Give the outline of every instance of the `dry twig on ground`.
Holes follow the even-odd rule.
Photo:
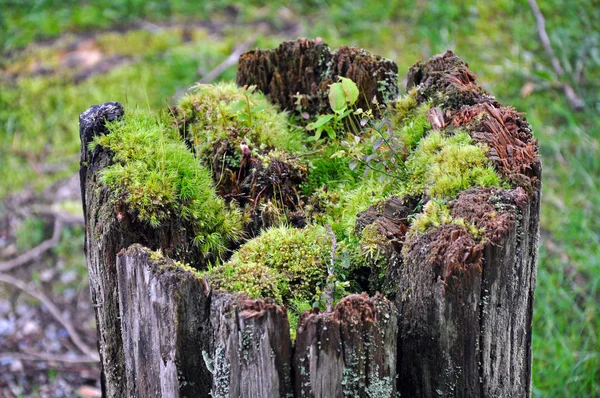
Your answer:
[[[40,301],[48,309],[51,314],[66,330],[75,346],[83,353],[90,358],[90,362],[99,361],[99,357],[96,351],[87,345],[82,339],[71,322],[63,316],[57,306],[53,303],[51,299],[41,292],[25,282],[19,279],[7,274],[0,273],[0,281],[16,287]]]
[[[255,36],[251,36],[244,42],[237,46],[231,54],[221,63],[211,71],[201,78],[199,82],[201,84],[207,84],[212,82],[222,74],[230,67],[236,64],[241,54],[245,52],[254,44],[256,40]]]
[[[30,250],[10,260],[4,262],[0,262],[0,272],[6,272],[36,259],[43,255],[43,254],[57,245],[60,240],[63,228],[63,221],[58,217],[55,218],[53,233],[52,237]]]
[[[559,79],[564,77],[565,73],[564,70],[553,49],[545,27],[545,20],[537,3],[536,0],[528,0],[528,2],[536,20],[537,32],[541,42],[547,54],[551,61],[554,70]],[[562,88],[568,103],[575,110],[582,110],[584,107],[584,101],[577,95],[572,86],[565,82],[561,82]]]

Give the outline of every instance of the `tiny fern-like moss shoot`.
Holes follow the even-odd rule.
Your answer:
[[[430,103],[423,103],[414,109],[414,112],[411,113],[411,116],[404,119],[404,123],[398,129],[397,133],[401,138],[404,143],[406,151],[409,151],[414,149],[425,134],[427,130],[432,129],[427,119],[427,113],[430,108]]]
[[[302,229],[293,228],[285,226],[270,228],[266,230],[259,236],[245,243],[231,258],[227,263],[212,268],[205,273],[210,282],[220,289],[233,292],[243,292],[252,297],[272,297],[279,303],[289,303],[292,299],[303,300],[309,300],[314,296],[317,284],[323,284],[327,277],[327,268],[331,252],[331,238],[324,227],[316,225],[310,225]]]
[[[418,92],[415,86],[408,94],[401,97],[396,100],[392,103],[392,124],[394,128],[399,129],[404,123],[407,118],[409,118],[414,111],[418,106],[417,98]]]
[[[501,182],[500,178],[486,155],[487,148],[474,142],[472,138],[465,132],[459,131],[452,135],[445,135],[438,131],[432,131],[420,141],[417,147],[407,160],[408,179],[407,184],[407,191],[414,194],[424,193],[435,198],[452,198],[459,192],[472,187],[478,187],[499,186]]]
[[[141,109],[129,109],[123,119],[108,124],[109,134],[96,137],[93,145],[100,145],[112,151],[114,164],[103,170],[99,181],[110,187],[113,201],[126,204],[130,213],[139,220],[156,228],[173,217],[179,217],[192,225],[194,230],[194,242],[204,254],[220,256],[224,253],[229,242],[237,240],[241,233],[241,224],[239,211],[225,205],[224,201],[216,195],[209,170],[199,165],[197,161],[181,140],[178,132],[172,128],[172,123],[168,114],[157,115]]]

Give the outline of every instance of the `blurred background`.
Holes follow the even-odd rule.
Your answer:
[[[267,7],[257,1],[109,0],[0,0],[0,397],[92,397],[99,396],[99,366],[88,353],[95,350],[95,321],[90,301],[83,245],[84,234],[78,175],[79,157],[78,115],[91,105],[110,101],[161,109],[193,83],[235,79],[237,55],[253,47],[274,48],[283,40],[320,37],[333,48],[342,45],[356,45],[397,62],[401,81],[410,65],[452,48],[479,77],[479,83],[504,103],[525,112],[539,142],[544,169],[541,243],[533,328],[533,396],[600,396],[600,157],[598,153],[600,130],[600,4],[595,0],[513,0],[447,2],[442,0],[271,1]]]

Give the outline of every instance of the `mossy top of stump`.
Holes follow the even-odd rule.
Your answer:
[[[408,256],[427,245],[444,278],[468,269],[481,269],[483,248],[498,241],[518,218],[527,198],[539,192],[540,166],[536,142],[523,115],[497,101],[475,83],[476,76],[450,51],[409,68],[407,95],[398,96],[396,64],[358,48],[344,47],[332,52],[323,41],[302,39],[283,43],[275,50],[253,50],[240,56],[237,84],[197,85],[175,107],[155,115],[142,109],[130,109],[99,132],[90,148],[111,152],[111,163],[101,171],[99,185],[109,189],[117,224],[126,219],[159,230],[170,218],[180,219],[191,244],[204,260],[194,264],[183,253],[177,260],[191,265],[217,289],[244,293],[253,298],[270,296],[278,303],[287,305],[294,322],[303,310],[318,307],[325,309],[349,293],[382,291],[393,296],[396,292],[387,262],[391,256]],[[305,117],[310,124],[297,123]]]

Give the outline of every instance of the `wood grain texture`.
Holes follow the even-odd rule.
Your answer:
[[[126,397],[209,397],[212,375],[205,364],[202,353],[210,351],[210,337],[209,333],[210,309],[209,289],[203,281],[190,272],[184,271],[170,260],[152,261],[149,257],[149,250],[139,245],[134,245],[117,257],[118,288],[123,346],[125,362]]]
[[[305,313],[300,322],[297,336],[294,362],[296,397],[395,397],[396,387],[396,365],[397,317],[393,304],[380,295],[370,298],[365,294],[361,295],[355,294],[346,297],[339,302],[331,313]]]
[[[212,347],[213,379],[213,397],[293,397],[291,379],[291,350],[292,346],[289,331],[289,325],[284,307],[274,304],[271,299],[249,299],[242,295],[216,293],[213,297],[211,304]]]

